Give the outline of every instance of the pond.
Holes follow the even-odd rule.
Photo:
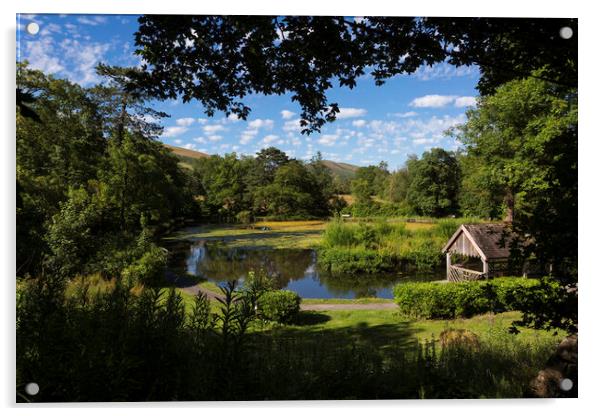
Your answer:
[[[265,271],[274,281],[278,288],[294,291],[304,298],[336,298],[349,299],[369,297],[393,298],[392,287],[399,282],[440,280],[445,278],[445,270],[434,273],[392,273],[385,275],[332,275],[327,271],[321,270],[317,262],[317,252],[309,249],[278,249],[262,247],[229,247],[223,243],[207,241],[181,241],[170,244],[171,268],[177,273],[187,273],[223,286],[229,280],[243,281],[250,271]]]

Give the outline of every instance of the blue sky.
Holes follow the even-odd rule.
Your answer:
[[[210,119],[205,115],[201,103],[195,102],[184,104],[178,101],[154,102],[153,107],[172,116],[161,121],[165,131],[159,139],[165,143],[213,154],[236,152],[240,154],[252,154],[267,146],[276,146],[295,158],[308,159],[319,150],[325,159],[362,165],[375,164],[384,159],[393,170],[403,165],[409,154],[420,154],[433,147],[456,149],[459,144],[442,133],[450,127],[465,122],[465,109],[474,104],[479,73],[476,67],[457,68],[444,64],[423,68],[414,74],[395,77],[379,88],[368,75],[361,78],[355,89],[335,88],[328,92],[329,101],[338,103],[341,113],[336,121],[325,126],[320,134],[301,135],[298,120],[300,109],[287,95],[279,96],[252,95],[244,100],[253,109],[247,122],[218,113]],[[135,49],[133,35],[137,28],[137,16],[123,15],[17,15],[17,60],[28,60],[32,67],[89,87],[102,81],[95,73],[94,68],[98,61],[114,65],[139,65],[140,59],[132,53]],[[32,20],[39,24],[40,30],[36,35],[28,34],[25,28]]]

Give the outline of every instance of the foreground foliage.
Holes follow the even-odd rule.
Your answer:
[[[385,349],[370,341],[375,337],[359,338],[345,328],[327,327],[308,337],[303,328],[316,318],[315,314],[303,313],[296,322],[297,326],[262,329],[255,320],[244,295],[239,303],[233,302],[236,293],[226,288],[226,299],[215,314],[206,297],[199,295],[187,314],[181,298],[174,290],[145,289],[138,295],[119,284],[94,294],[84,283],[68,298],[61,280],[47,278],[20,283],[17,300],[17,374],[18,400],[30,400],[21,390],[28,381],[35,380],[41,387],[40,393],[32,399],[42,401],[256,400],[273,399],[345,399],[523,397],[530,380],[555,348],[552,340],[533,342],[521,341],[506,332],[494,332],[480,339],[478,348],[458,343],[438,347],[435,340],[419,343],[407,330],[396,333],[386,326],[375,328],[388,345]]]

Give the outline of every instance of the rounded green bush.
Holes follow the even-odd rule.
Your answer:
[[[297,316],[300,310],[300,306],[301,298],[297,293],[286,290],[275,290],[265,292],[260,298],[258,304],[258,311],[260,316],[264,319],[281,323],[292,323]]]

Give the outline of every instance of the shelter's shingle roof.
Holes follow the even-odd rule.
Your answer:
[[[481,250],[487,259],[506,258],[510,256],[510,250],[512,242],[517,236],[511,232],[509,227],[505,224],[497,224],[484,223],[480,224],[466,224],[462,225],[474,240]]]

